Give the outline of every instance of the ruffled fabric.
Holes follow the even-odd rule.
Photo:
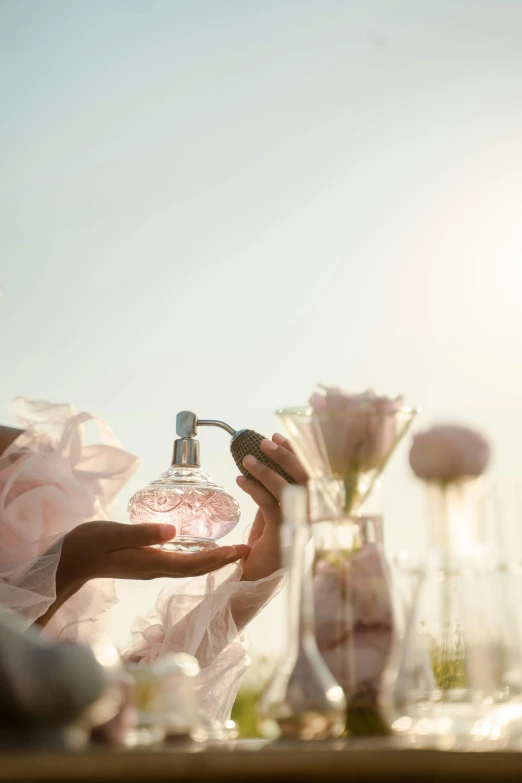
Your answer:
[[[161,655],[167,652],[185,652],[196,657],[201,669],[199,689],[202,709],[211,719],[222,722],[228,719],[243,675],[250,663],[247,641],[242,631],[253,618],[280,590],[284,582],[284,571],[280,570],[265,578],[254,582],[241,581],[241,566],[229,566],[202,578],[184,580],[166,588],[159,595],[155,610],[145,618],[136,618],[133,629],[131,646],[123,653],[125,659],[130,662],[151,664]]]
[[[55,581],[64,535],[83,522],[109,519],[111,506],[120,491],[139,466],[138,458],[122,450],[111,429],[89,413],[79,413],[70,405],[59,405],[20,398],[13,402],[11,413],[25,430],[0,458],[0,606],[24,617],[28,626],[45,613],[56,597]],[[243,629],[283,585],[283,571],[256,582],[242,582],[240,566],[231,566],[203,577],[173,581],[159,596],[155,611],[145,619],[136,618],[132,645],[124,656],[129,660],[151,663],[166,651],[183,652],[196,656],[201,666],[201,703],[210,718],[223,721],[229,716],[242,676],[250,661]],[[92,580],[65,602],[46,626],[45,633],[56,639],[88,643],[91,636],[102,631],[106,613],[117,600],[114,580]],[[84,445],[84,427],[89,421],[96,424],[102,442],[96,445]]]
[[[44,613],[56,598],[55,583],[64,535],[83,522],[109,519],[111,507],[118,494],[140,465],[136,457],[123,450],[109,427],[89,413],[79,413],[72,406],[18,398],[12,404],[11,413],[25,431],[8,448],[0,459],[0,603],[8,610],[20,614],[29,625]],[[103,622],[105,613],[117,601],[113,579],[91,581],[65,603],[47,625],[46,632],[56,638],[82,642]],[[95,424],[102,442],[94,445],[84,445],[84,427],[89,421]]]

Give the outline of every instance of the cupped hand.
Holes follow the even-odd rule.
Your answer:
[[[63,603],[89,580],[97,578],[109,578],[147,580],[164,577],[190,577],[205,574],[232,563],[247,555],[250,551],[249,546],[244,545],[221,547],[194,553],[181,553],[165,551],[154,546],[170,540],[175,536],[175,528],[171,525],[149,524],[123,524],[106,521],[95,521],[81,524],[64,536],[56,578],[56,600],[45,614],[38,620],[38,624],[45,625]]]
[[[245,556],[250,550],[246,545],[221,547],[194,553],[171,552],[154,547],[175,537],[175,529],[172,525],[150,524],[125,524],[101,521],[82,524],[66,535],[63,543],[59,571],[63,569],[80,581],[101,577],[146,580],[164,577],[189,577],[203,574],[216,570]]]
[[[250,495],[259,508],[251,530],[248,542],[250,550],[243,562],[243,581],[254,581],[268,576],[278,570],[282,565],[282,556],[280,544],[279,529],[282,521],[281,500],[283,488],[289,485],[281,476],[252,456],[246,456],[243,464],[257,481],[240,476],[236,479],[238,486]],[[299,484],[306,484],[308,480],[307,474],[291,448],[289,441],[277,432],[271,440],[266,439],[261,442],[262,452],[276,463]]]

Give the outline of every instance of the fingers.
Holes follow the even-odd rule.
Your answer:
[[[114,552],[106,566],[106,575],[116,578],[148,580],[156,578],[169,577],[176,577],[180,578],[196,576],[216,570],[224,566],[235,562],[250,553],[250,547],[243,545],[233,547],[221,547],[203,552],[193,553],[180,553],[145,547],[141,548],[131,548]]]
[[[250,546],[244,545],[238,545],[231,547],[223,547],[206,552],[202,552],[184,556],[192,559],[193,563],[198,568],[190,575],[197,576],[217,570],[225,565],[231,564],[240,559],[247,557],[250,552]],[[218,558],[219,549],[226,550],[232,550],[232,554],[223,557],[222,552]]]
[[[274,433],[272,440],[275,443],[279,446],[283,447],[292,452],[293,452],[293,448],[290,442],[286,437],[279,433]]]
[[[243,545],[219,547],[215,549],[189,554],[182,554],[183,559],[187,561],[187,568],[189,568],[191,574],[197,574],[206,573],[221,567],[225,564],[234,562],[241,558],[246,556],[250,551],[250,547]]]
[[[253,525],[245,532],[244,541],[251,547],[253,547],[261,537],[265,528],[265,522],[264,515],[261,509],[258,508],[258,512],[256,514]]]
[[[250,454],[244,458],[243,463],[245,467],[253,477],[257,479],[275,498],[280,499],[283,488],[288,485],[284,478],[275,473],[271,468],[261,462]]]
[[[107,549],[110,551],[115,551],[121,549],[152,546],[170,540],[175,537],[176,531],[175,526],[153,523],[133,524],[105,523],[101,529]]]
[[[268,490],[260,484],[248,479],[243,476],[239,476],[236,480],[239,487],[249,494],[261,510],[265,521],[268,524],[280,521],[280,507],[274,493]],[[288,486],[284,480],[268,468],[266,470],[282,482],[282,486]],[[254,529],[251,533],[251,540],[253,540]]]
[[[293,478],[299,483],[306,483],[307,477],[299,462],[293,453],[269,440],[265,439],[260,444],[263,452],[272,460],[278,464]],[[251,455],[248,455],[243,462],[246,469],[276,498],[280,501],[283,488],[288,485],[284,478],[276,473],[268,466],[261,462]]]
[[[297,457],[293,452],[287,439],[277,433],[277,442],[273,440],[265,439],[261,442],[260,446],[263,453],[285,470],[285,472],[295,480],[298,484],[304,484],[308,481],[308,477]]]

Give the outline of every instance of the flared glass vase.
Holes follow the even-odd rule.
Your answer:
[[[311,514],[313,518],[332,517],[336,514],[357,515],[367,503],[377,482],[381,477],[394,451],[409,429],[416,414],[415,410],[404,406],[388,411],[363,410],[349,416],[330,411],[317,411],[310,406],[280,409],[276,414],[286,430],[293,447],[312,482]]]
[[[339,737],[345,729],[345,700],[342,689],[332,675],[317,647],[315,636],[314,619],[313,580],[314,551],[308,521],[306,490],[300,487],[287,487],[284,497],[284,510],[285,520],[282,531],[284,558],[289,570],[287,614],[287,638],[283,657],[278,664],[260,703],[260,715],[261,731],[268,739],[279,739],[322,740]]]
[[[383,735],[389,730],[379,705],[382,679],[393,646],[396,628],[391,580],[382,545],[382,513],[376,499],[380,492],[380,479],[393,452],[410,427],[416,411],[405,407],[385,412],[362,410],[360,416],[341,416],[331,412],[318,412],[310,407],[283,409],[277,413],[287,431],[294,449],[309,474],[310,516],[314,541],[313,585],[316,644],[336,681],[342,686],[347,702],[347,731],[354,735]]]
[[[315,617],[315,636],[318,649],[337,682],[342,686],[347,703],[347,731],[349,735],[368,736],[388,734],[388,728],[379,706],[381,682],[393,644],[395,627],[392,596],[388,570],[381,547],[373,537],[363,538],[369,532],[367,523],[362,525],[358,517],[340,516],[333,520],[320,520],[312,523],[314,542],[313,589]]]

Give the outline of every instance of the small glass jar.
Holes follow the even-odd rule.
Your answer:
[[[198,690],[199,668],[197,660],[191,656],[183,653],[170,653],[160,657],[153,665],[142,664],[128,664],[128,669],[133,681],[133,700],[138,713],[138,726],[128,734],[127,745],[154,744],[163,741],[200,739],[201,731]]]

